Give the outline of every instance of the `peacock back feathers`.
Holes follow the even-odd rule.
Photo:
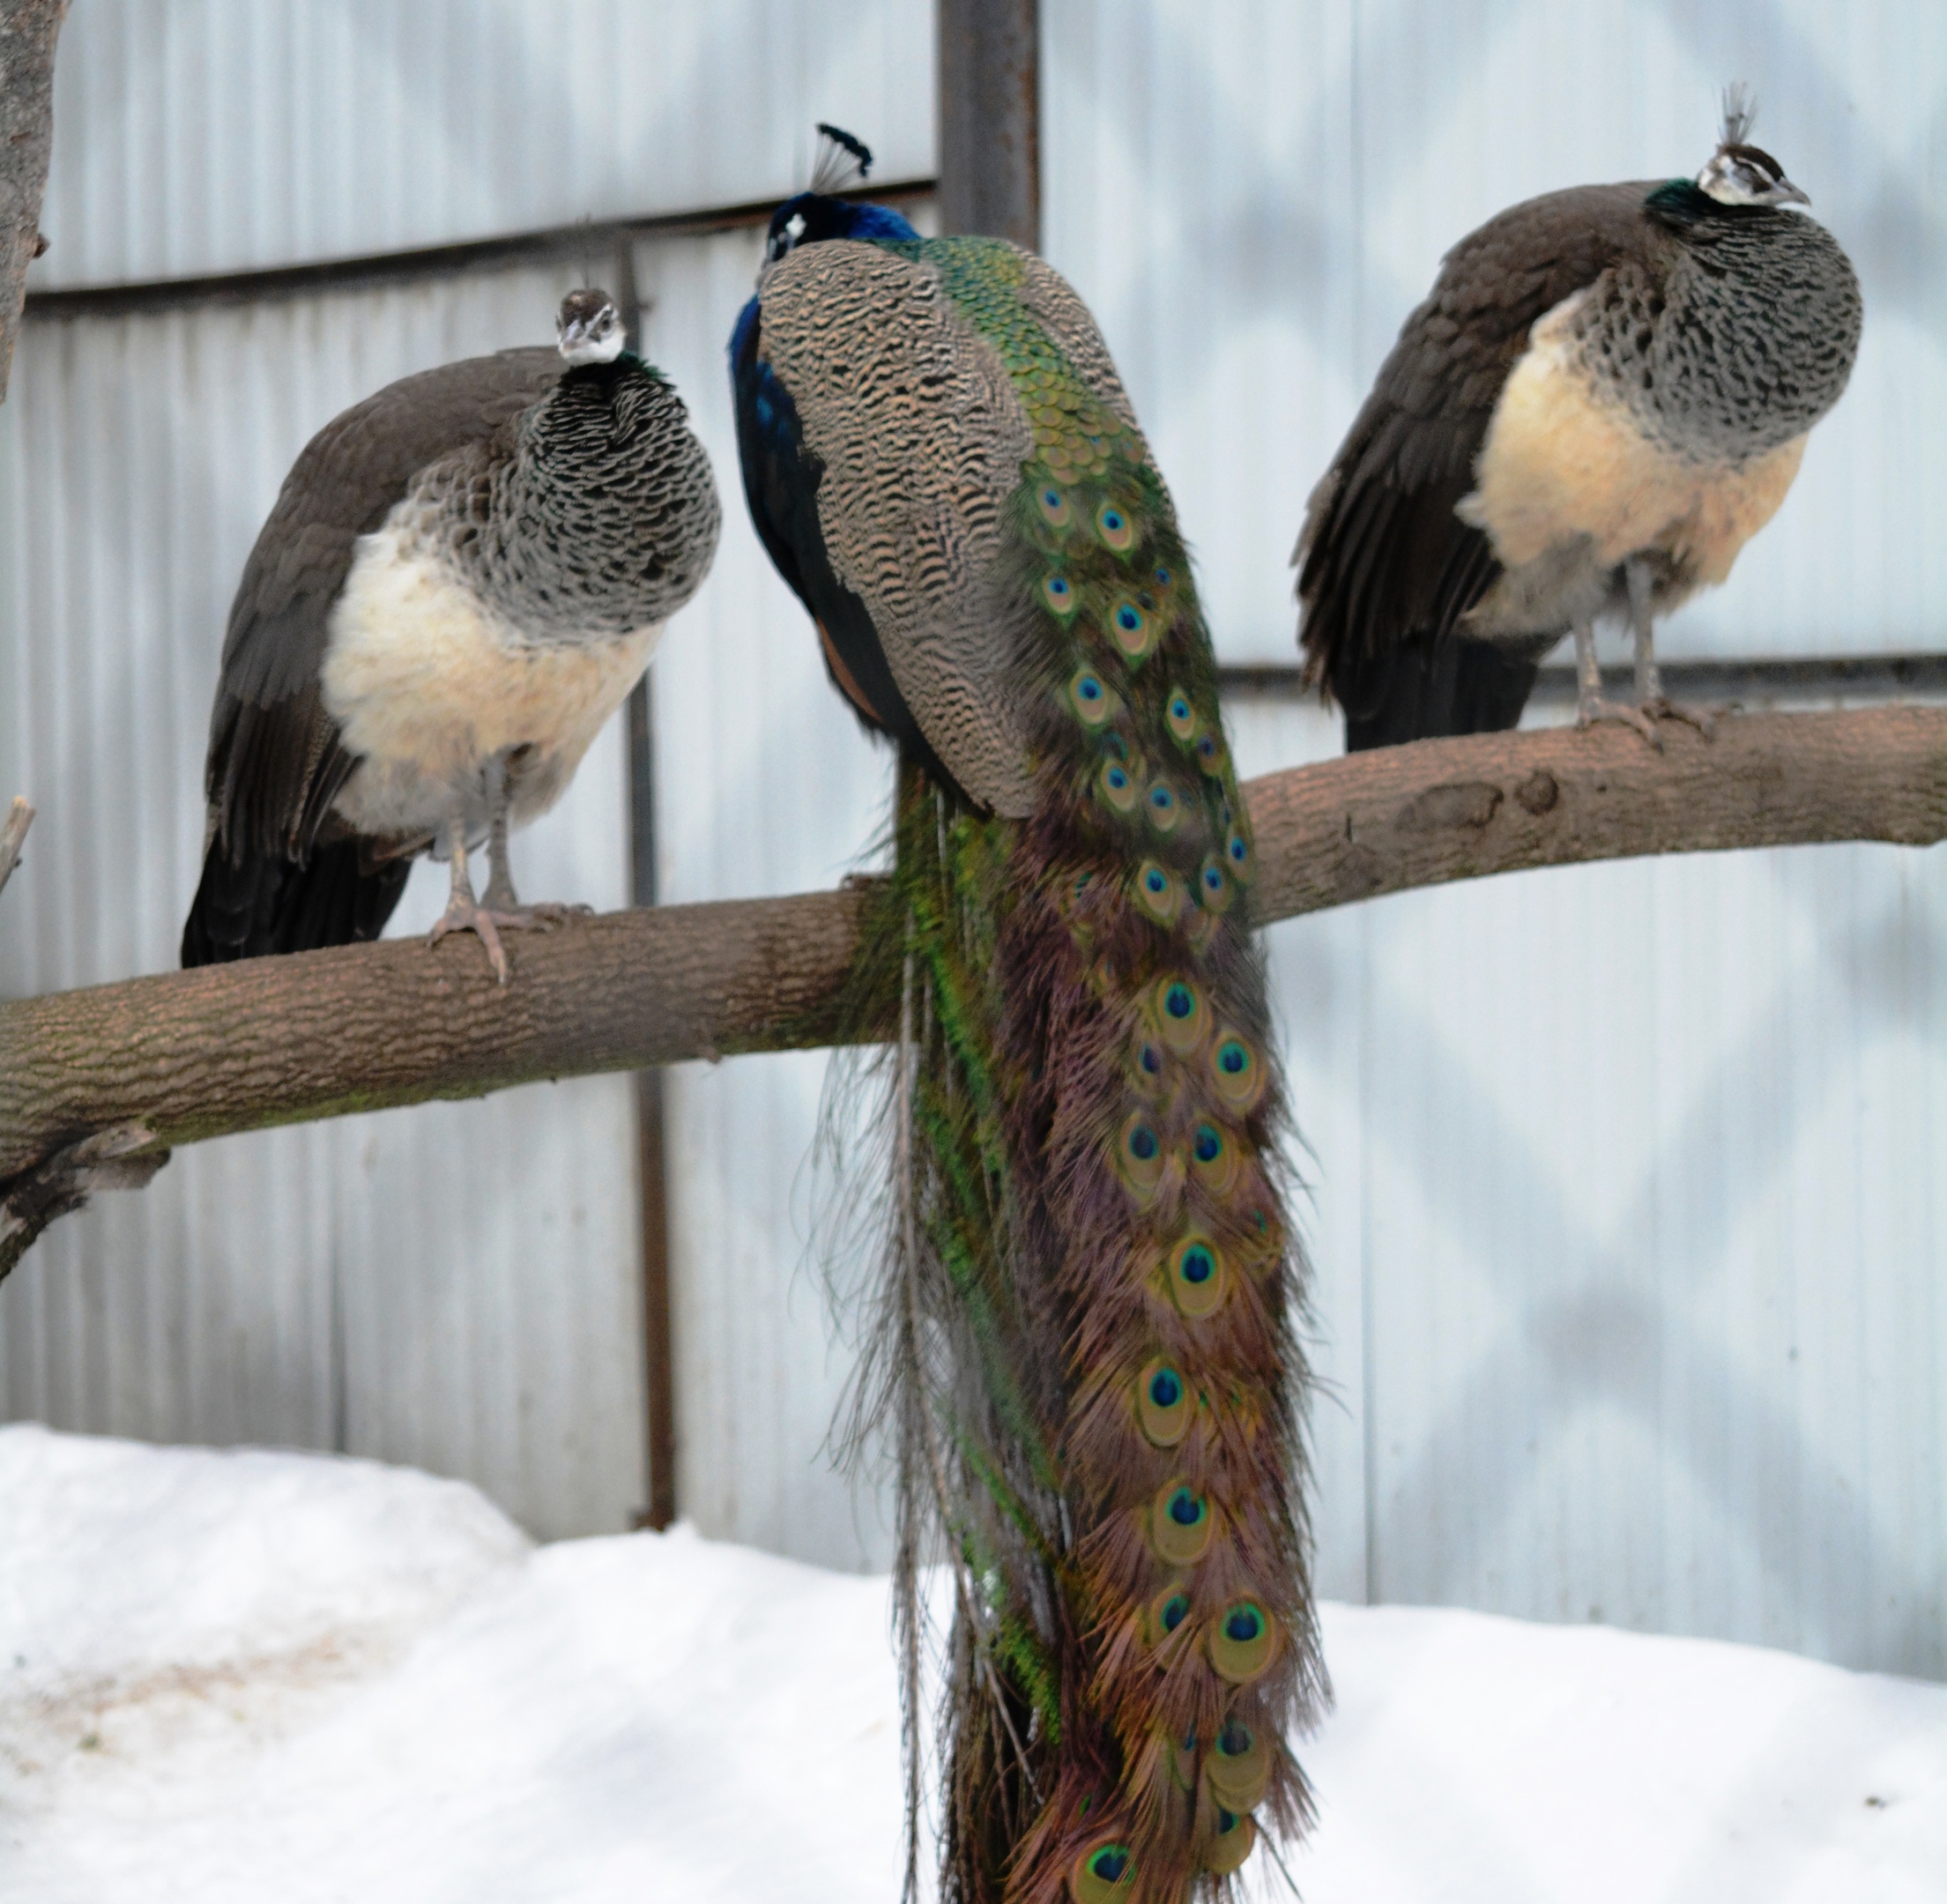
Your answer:
[[[1252,841],[1219,712],[1214,655],[1171,503],[1092,320],[1049,266],[998,240],[806,244],[772,268],[761,291],[762,353],[791,405],[797,448],[816,476],[817,557],[843,592],[807,599],[822,628],[860,611],[947,778],[909,765],[899,781],[895,873],[873,927],[873,964],[902,999],[895,1082],[892,1273],[868,1378],[893,1428],[902,1477],[901,1561],[910,1685],[917,1676],[918,1563],[944,1547],[955,1580],[945,1824],[947,1894],[962,1900],[1163,1904],[1237,1869],[1254,1842],[1253,1812],[1294,1830],[1308,1805],[1285,1736],[1322,1698],[1300,1493],[1297,1269],[1272,1145],[1281,1109],[1261,966],[1248,933]]]

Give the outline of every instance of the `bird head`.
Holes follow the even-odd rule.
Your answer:
[[[872,161],[871,149],[843,130],[820,123],[821,150],[809,190],[788,200],[775,212],[768,230],[764,262],[758,275],[760,289],[771,269],[799,245],[834,239],[912,240],[919,235],[903,216],[884,206],[835,195],[867,176]]]
[[[613,362],[621,353],[626,340],[621,315],[610,294],[602,289],[590,288],[572,292],[561,301],[558,319],[557,347],[563,359],[571,366]]]
[[[1735,206],[1776,206],[1787,204],[1810,205],[1809,195],[1789,181],[1778,160],[1745,140],[1756,116],[1756,105],[1741,85],[1727,89],[1720,142],[1716,152],[1694,179],[1697,188],[1719,204]]]

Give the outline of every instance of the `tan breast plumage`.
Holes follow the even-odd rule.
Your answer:
[[[390,837],[435,825],[442,796],[477,781],[481,760],[517,747],[529,750],[515,772],[515,817],[524,821],[554,804],[601,726],[644,670],[663,623],[657,622],[618,636],[575,643],[522,641],[414,531],[409,501],[376,532],[361,539],[353,568],[334,607],[321,683],[325,706],[360,762],[338,800],[337,811],[360,830]]]
[[[1586,538],[1594,566],[1609,569],[1633,554],[1659,551],[1689,586],[1721,584],[1742,547],[1775,513],[1796,474],[1804,449],[1804,435],[1737,464],[1690,458],[1652,439],[1581,363],[1573,320],[1586,292],[1564,300],[1537,323],[1498,399],[1475,468],[1476,486],[1456,512],[1489,535],[1498,560],[1511,573]]]

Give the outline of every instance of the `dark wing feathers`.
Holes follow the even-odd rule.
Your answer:
[[[450,364],[398,382],[338,416],[311,440],[295,463],[246,563],[230,614],[213,713],[204,783],[215,826],[212,852],[306,855],[350,767],[320,696],[318,683],[331,606],[350,572],[358,539],[379,527],[420,470],[452,450],[497,434],[551,389],[565,368],[555,350],[532,347]]]
[[[212,846],[182,936],[181,960],[185,968],[242,958],[269,956],[376,939],[403,894],[412,861],[405,857],[366,867],[355,839],[318,843],[302,864],[279,855],[252,855],[234,862]]]
[[[1513,725],[1533,681],[1534,663],[1460,636],[1456,627],[1500,572],[1484,533],[1457,518],[1453,509],[1474,487],[1475,465],[1502,388],[1536,320],[1624,257],[1642,253],[1652,242],[1642,204],[1654,185],[1632,183],[1570,190],[1528,201],[1490,220],[1448,252],[1430,296],[1408,319],[1329,471],[1313,493],[1296,554],[1306,676],[1346,708],[1349,746],[1412,738]],[[1455,651],[1435,663],[1436,647]]]

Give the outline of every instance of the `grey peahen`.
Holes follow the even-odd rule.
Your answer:
[[[901,1000],[890,1104],[894,1180],[881,1327],[866,1374],[900,1461],[899,1600],[908,1701],[909,1802],[918,1810],[919,1563],[949,1560],[955,1602],[944,1727],[943,1893],[962,1904],[1160,1904],[1226,1884],[1257,1841],[1253,1812],[1289,1832],[1307,1817],[1306,1789],[1286,1739],[1324,1700],[1301,1491],[1302,1362],[1292,1328],[1303,1275],[1273,1143],[1282,1113],[1261,964],[1249,929],[1252,841],[1223,730],[1212,648],[1170,501],[1098,331],[1072,288],[1038,257],[994,239],[922,239],[895,212],[835,196],[832,172],[774,216],[757,294],[738,320],[730,351],[746,494],[763,543],[815,621],[835,686],[900,751],[894,875],[870,918],[856,1030],[876,1028],[876,995]]]
[[[508,970],[499,931],[558,919],[561,907],[521,907],[507,865],[507,833],[558,800],[598,731],[643,673],[664,625],[703,582],[717,545],[721,513],[708,462],[670,382],[626,348],[621,318],[606,293],[588,289],[562,301],[557,348],[517,349],[452,364],[396,382],[328,423],[299,456],[249,556],[232,608],[215,701],[205,775],[209,814],[203,876],[182,933],[184,966],[375,938],[398,900],[412,856],[428,849],[450,863],[450,903],[434,933],[475,931],[502,984]],[[491,867],[483,904],[473,897],[467,851],[485,837]]]
[[[1701,587],[1723,582],[1743,545],[1776,512],[1797,472],[1810,428],[1839,399],[1856,357],[1862,316],[1859,285],[1843,249],[1820,225],[1782,206],[1810,203],[1772,156],[1745,142],[1752,115],[1733,88],[1718,149],[1694,180],[1586,187],[1544,195],[1502,212],[1449,251],[1430,297],[1408,317],[1333,465],[1312,495],[1296,554],[1306,678],[1343,707],[1350,749],[1514,725],[1548,649],[1572,629],[1578,643],[1580,721],[1619,717],[1655,741],[1654,717],[1672,713],[1710,724],[1664,699],[1653,657],[1653,622]],[[1593,626],[1608,614],[1626,615],[1634,635],[1639,708],[1601,702]]]

